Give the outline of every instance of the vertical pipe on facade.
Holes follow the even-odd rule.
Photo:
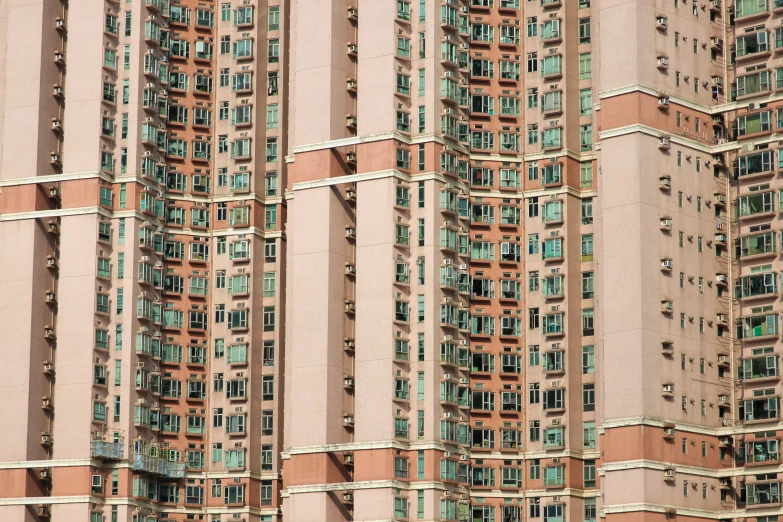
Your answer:
[[[59,236],[55,233],[53,241],[53,250],[52,254],[55,260],[59,260]],[[52,379],[48,378],[49,395],[49,399],[53,408],[55,403],[55,388]],[[54,292],[55,298],[57,298],[57,271],[60,267],[56,267],[52,273],[52,281],[50,289]],[[61,4],[62,9],[61,18],[65,23],[67,32],[67,0],[62,0]],[[56,351],[51,343],[49,343],[50,360],[56,369]],[[62,103],[58,101],[57,118],[60,121],[61,129],[63,124],[63,110]],[[57,331],[57,315],[53,306],[51,312],[51,323],[56,333]],[[53,414],[48,414],[48,432],[54,434],[54,418]],[[60,35],[60,50],[65,53],[65,30]],[[59,78],[59,86],[64,87],[64,76],[62,68],[58,68]],[[62,140],[58,135],[57,144],[57,152],[61,155],[62,147]],[[47,454],[49,460],[53,459],[53,451],[51,445],[46,448]],[[63,183],[60,181],[55,184],[59,195],[61,196]],[[61,210],[61,197],[55,200],[55,210]],[[54,341],[56,344],[56,337]]]
[[[737,369],[735,365],[735,351],[739,345],[739,353],[741,357],[742,342],[734,344],[737,330],[734,320],[734,310],[735,300],[732,286],[734,282],[733,276],[734,250],[732,230],[732,218],[731,214],[734,210],[733,199],[731,195],[731,172],[728,167],[730,163],[726,157],[727,172],[725,184],[726,189],[727,229],[728,272],[727,276],[729,284],[728,293],[729,308],[728,312],[730,373],[729,377],[730,389],[731,417],[730,423],[733,441],[733,436],[739,423],[736,387]],[[728,30],[730,19],[730,11],[726,2],[722,2],[721,7],[723,44],[722,51],[723,65],[723,75],[726,79],[723,96],[723,102],[727,104],[728,100],[726,89],[730,89],[729,84]],[[736,468],[738,448],[735,442],[732,454],[732,467]],[[736,212],[736,224],[739,237],[740,217],[740,212]],[[733,510],[737,510],[737,495],[732,495]],[[744,398],[744,382],[740,381],[740,398]],[[728,129],[728,113],[725,113],[723,129]],[[737,274],[741,266],[740,257],[737,257]],[[740,306],[737,319],[741,319],[742,313]]]
[[[352,113],[358,116],[357,106],[358,108],[358,56],[353,64],[353,79],[357,82],[356,95],[352,102]],[[354,356],[350,358],[350,375],[356,380],[355,352]],[[361,15],[360,12],[353,29],[354,33],[353,40],[358,46],[358,26]],[[355,314],[350,326],[351,330],[349,336],[355,340],[356,330],[356,317]],[[354,243],[352,247],[352,264],[356,268],[356,244]],[[352,400],[351,411],[355,416],[355,390],[354,394],[350,396]],[[349,430],[349,442],[353,443],[355,439],[355,430]],[[355,180],[352,184],[354,191],[355,197],[358,198],[358,184]],[[357,227],[357,205],[354,203],[354,227]],[[358,165],[358,146],[355,142],[353,146],[353,151],[356,156]],[[356,299],[356,280],[357,275],[354,279],[353,298],[355,302]],[[358,137],[358,124],[355,133]],[[358,140],[353,141],[358,142]]]

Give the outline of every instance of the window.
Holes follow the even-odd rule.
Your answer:
[[[394,476],[397,478],[408,478],[408,472],[409,468],[408,459],[400,457],[395,457],[394,464]]]
[[[590,43],[591,39],[591,35],[590,18],[589,17],[585,18],[580,18],[578,21],[578,26],[579,44],[586,44]]]
[[[590,411],[595,411],[595,385],[592,383],[586,383],[582,385],[583,407],[583,411],[587,412]]]
[[[584,522],[595,522],[597,516],[596,499],[594,498],[584,498],[584,512],[583,516],[584,518]]]
[[[541,478],[541,474],[540,459],[531,459],[529,466],[529,480],[538,480]]]
[[[580,166],[580,180],[581,188],[591,188],[593,183],[593,168],[592,163],[581,163]]]
[[[534,108],[538,107],[538,88],[532,88],[527,90],[527,108]]]
[[[580,150],[583,152],[592,150],[592,124],[586,125],[580,125]]]
[[[587,421],[583,423],[583,444],[584,448],[593,449],[596,447],[596,428],[595,421]]]
[[[584,116],[592,114],[592,89],[583,89],[579,91],[580,97],[580,115]]]
[[[527,37],[532,37],[537,36],[537,28],[538,26],[537,21],[537,17],[531,17],[526,19],[526,23]]]
[[[527,72],[534,72],[538,71],[538,62],[537,53],[533,52],[534,53],[527,53]]]
[[[581,242],[581,249],[582,255],[581,259],[583,262],[592,261],[593,259],[593,234],[586,234],[582,235]]]
[[[582,374],[593,374],[595,371],[595,353],[594,346],[582,346]]]
[[[596,487],[596,464],[595,460],[583,460],[583,470],[584,486],[585,488],[592,487]]]
[[[280,20],[280,6],[270,6],[268,13],[268,30],[272,31],[273,30],[279,30]]]
[[[581,80],[590,79],[592,71],[591,57],[591,53],[583,53],[579,55],[579,79]]]

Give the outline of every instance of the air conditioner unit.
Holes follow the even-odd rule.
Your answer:
[[[346,263],[345,268],[345,273],[348,275],[356,275],[356,266],[352,264],[348,263]]]
[[[344,492],[343,495],[343,502],[346,503],[353,503],[354,499],[354,496],[352,492]]]
[[[46,325],[45,327],[44,325],[44,338],[49,339],[54,339],[56,336],[55,332],[54,327],[50,325]]]
[[[51,290],[46,292],[45,296],[45,301],[48,303],[55,303],[56,301],[56,296],[55,291]]]
[[[57,260],[54,255],[47,255],[47,267],[50,268],[56,268],[57,266]]]
[[[448,498],[452,497],[453,494],[452,491],[447,491],[449,490],[445,491],[444,492],[444,497]]]
[[[444,414],[444,418],[448,419],[453,417],[453,413],[449,412],[445,412]]]
[[[721,77],[713,77],[712,79],[712,83],[715,85],[719,86],[723,86],[723,78]]]
[[[454,456],[453,452],[451,451],[447,451],[445,452],[444,453],[444,458],[450,458]]]
[[[347,14],[348,18],[352,20],[356,20],[358,17],[358,11],[356,8],[352,7],[348,7],[347,10]]]
[[[664,477],[667,478],[675,478],[676,475],[676,471],[673,469],[668,469],[664,470]]]
[[[661,218],[660,221],[660,225],[663,227],[670,228],[672,225],[672,219],[670,218]]]
[[[52,375],[54,372],[54,367],[52,362],[50,361],[43,361],[42,365],[43,367],[43,373],[47,375]]]
[[[450,265],[454,262],[452,260],[447,258],[448,259],[444,259],[444,262],[443,260],[444,265]]]
[[[668,394],[673,394],[674,392],[674,385],[672,384],[664,384],[663,387],[663,393]]]
[[[48,468],[41,468],[39,471],[39,478],[44,481],[48,481],[51,480],[51,470]]]
[[[61,163],[61,159],[59,154],[53,151],[50,155],[50,163],[55,165],[59,165]]]
[[[670,259],[662,259],[661,261],[661,265],[662,269],[669,270],[671,270],[673,266],[673,261]]]
[[[355,384],[354,378],[352,377],[345,377],[344,380],[344,388],[349,389],[353,388]]]
[[[669,104],[669,98],[666,96],[662,96],[658,98],[658,104],[659,108],[668,108]]]
[[[345,234],[346,238],[355,239],[356,237],[356,229],[352,227],[346,227],[346,231]]]
[[[349,414],[345,414],[343,417],[343,425],[346,427],[353,427],[354,425],[354,418],[353,416]]]
[[[54,85],[53,88],[53,96],[57,97],[61,97],[62,96],[64,92],[62,87],[58,85]]]
[[[54,59],[55,63],[60,64],[64,63],[65,57],[64,58],[64,53],[61,51],[54,51]]]
[[[52,122],[52,129],[56,131],[60,131],[62,128],[62,124],[60,120],[53,117]]]
[[[466,264],[460,264],[458,268],[458,269],[462,271],[467,270],[468,270],[468,265]]]
[[[42,408],[45,410],[51,410],[53,406],[52,400],[50,396],[46,396],[42,397]]]
[[[670,143],[669,138],[665,137],[660,137],[659,140],[659,148],[663,149],[667,149],[670,147]]]
[[[53,441],[52,434],[48,432],[42,432],[40,436],[41,436],[41,444],[46,445],[51,445]]]
[[[664,427],[663,432],[664,430],[664,436],[670,436],[668,437],[674,436],[675,432],[675,428],[673,427]]]
[[[659,29],[663,29],[663,30],[667,29],[668,25],[667,17],[663,16],[657,16],[656,19],[656,27]]]
[[[346,199],[349,201],[355,201],[356,199],[356,191],[352,189],[347,189],[346,192]]]
[[[443,379],[446,380],[450,380],[454,378],[454,375],[450,373],[447,373],[443,374]]]
[[[41,517],[45,518],[49,518],[51,514],[50,509],[48,505],[39,505],[37,508],[38,516]]]
[[[355,347],[355,342],[353,339],[349,338],[345,338],[344,341],[344,348],[349,350],[353,350]]]
[[[348,54],[353,55],[357,54],[358,49],[357,46],[357,45],[349,43],[347,46],[347,50]]]
[[[55,19],[55,28],[58,30],[64,29],[65,27],[65,21],[61,18],[59,17]]]
[[[657,64],[658,68],[663,69],[667,69],[668,67],[668,58],[662,56],[657,58]]]
[[[353,465],[354,461],[354,457],[353,454],[344,454],[343,456],[343,460],[344,464],[349,465]]]
[[[460,461],[469,461],[470,458],[469,455],[460,455]]]
[[[346,81],[346,87],[348,91],[356,91],[357,87],[357,83],[354,79],[350,79]]]
[[[346,300],[345,303],[345,311],[348,312],[354,312],[356,308],[355,307],[355,302],[351,300]]]
[[[467,346],[469,345],[469,341],[466,339],[461,339],[459,344],[462,346]]]
[[[461,384],[465,384],[465,385],[469,384],[469,378],[463,377],[462,376],[459,380],[460,385]]]
[[[717,274],[716,277],[717,282],[723,283],[727,283],[728,281],[728,276],[725,274]]]
[[[346,160],[350,163],[355,163],[357,159],[357,156],[355,152],[348,152],[346,155]]]

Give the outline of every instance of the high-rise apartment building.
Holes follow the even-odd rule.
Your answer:
[[[775,521],[781,514],[781,284],[783,234],[775,224],[783,207],[781,132],[783,128],[782,4],[777,0],[656,0],[652,3],[591,0],[12,0],[0,3],[0,337],[4,349],[0,375],[0,514],[8,521],[171,522],[365,522],[421,520],[430,522]]]

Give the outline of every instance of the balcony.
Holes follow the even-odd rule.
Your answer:
[[[765,31],[740,36],[736,40],[736,61],[739,62],[750,59],[766,57],[771,54],[769,42],[769,34]],[[722,48],[722,40],[720,43]]]
[[[564,320],[564,316],[563,312],[558,314],[551,314],[543,316],[543,331],[544,337],[548,338],[561,337],[565,335]]]
[[[735,287],[735,298],[747,301],[762,299],[772,297],[777,297],[779,293],[777,287],[777,273],[773,272],[769,272],[742,277],[738,280]]]
[[[115,441],[111,442],[102,440],[93,440],[91,443],[91,457],[96,458],[110,460],[119,460],[124,458],[124,444],[119,441]]]
[[[775,421],[780,418],[780,401],[777,396],[758,398],[744,401],[744,420],[746,423],[765,422]]]
[[[778,330],[777,315],[773,313],[769,314],[752,316],[743,318],[741,325],[741,337],[746,341],[751,341],[768,340],[777,338],[779,334]]]
[[[772,150],[764,150],[738,157],[737,163],[737,169],[736,173],[737,177],[745,179],[750,179],[767,176],[774,173],[774,156]],[[746,130],[745,134],[750,134],[755,133],[753,129],[746,126]]]
[[[781,505],[780,482],[763,482],[761,483],[752,483],[746,484],[746,508],[767,508],[776,507]]]
[[[563,72],[562,69],[562,55],[551,55],[547,57],[558,58],[558,61],[548,66],[546,63],[542,66],[543,68],[541,73],[541,77],[545,80],[551,80],[556,79],[562,77]]]
[[[776,233],[772,232],[765,232],[758,234],[748,235],[740,238],[740,257],[744,260],[751,258],[773,257],[777,255],[776,238]]]
[[[744,22],[748,20],[765,17],[769,15],[769,4],[768,0],[739,0],[735,6],[735,20]]]
[[[749,466],[771,464],[780,461],[780,440],[776,439],[760,440],[754,440],[745,442],[745,464]]]
[[[766,381],[776,382],[779,380],[778,359],[777,355],[771,355],[767,356],[763,356],[747,358],[740,361],[739,375],[745,381],[759,382]],[[728,356],[718,356],[720,357],[726,357],[728,360]]]

